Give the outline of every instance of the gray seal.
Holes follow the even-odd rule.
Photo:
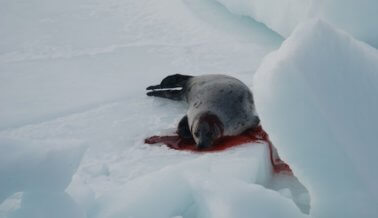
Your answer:
[[[253,96],[249,88],[239,80],[231,76],[214,74],[198,76],[193,76],[177,74],[165,77],[159,85],[155,85],[147,87],[147,95],[150,96],[160,97],[178,101],[186,101],[188,105],[188,112],[179,123],[177,133],[184,138],[194,138],[198,149],[204,149],[209,148],[214,145],[214,142],[224,136],[233,136],[238,135],[247,130],[258,126],[260,121],[256,113]]]

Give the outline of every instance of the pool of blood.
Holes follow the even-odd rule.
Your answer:
[[[145,139],[145,143],[149,144],[153,144],[162,143],[166,145],[170,148],[177,150],[183,150],[195,152],[219,152],[227,149],[233,147],[248,143],[260,143],[268,145],[270,162],[272,166],[274,173],[286,173],[292,175],[292,171],[288,164],[287,164],[279,158],[278,154],[276,149],[270,140],[268,135],[260,125],[256,128],[247,130],[241,134],[236,136],[227,136],[223,137],[216,141],[212,147],[207,149],[197,149],[195,142],[193,138],[188,139],[182,138],[177,134],[169,136],[153,136]]]

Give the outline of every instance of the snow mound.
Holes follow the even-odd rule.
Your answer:
[[[85,148],[77,142],[66,142],[68,145],[61,141],[58,143],[21,141],[2,137],[0,140],[0,147],[1,151],[0,156],[0,204],[6,199],[16,193],[22,192],[22,199],[20,207],[10,213],[7,217],[79,217],[83,217],[83,214],[71,197],[64,191],[70,183],[73,174],[75,173],[84,152]]]
[[[312,0],[228,0],[216,0],[232,12],[240,15],[249,16],[265,24],[270,28],[285,37],[289,36],[298,24],[310,18],[321,18],[336,26],[345,30],[354,36],[376,47],[378,46],[378,30],[377,15],[376,11],[378,7],[378,1],[374,0],[363,0],[359,1],[351,0],[330,0],[326,1]]]
[[[146,218],[153,217],[157,218],[182,217],[213,218],[230,218],[235,217],[246,218],[253,214],[258,214],[262,217],[277,217],[281,215],[285,217],[307,217],[302,214],[291,199],[286,197],[275,191],[266,188],[261,185],[266,184],[271,180],[271,167],[269,162],[267,146],[262,144],[249,144],[242,147],[225,152],[209,154],[192,154],[193,159],[174,165],[165,167],[155,172],[137,178],[126,183],[115,189],[109,191],[98,198],[94,206],[88,210],[89,217],[105,217],[114,218],[129,217]]]
[[[264,24],[281,35],[285,37],[289,36],[292,30],[297,26],[299,22],[307,17],[307,12],[310,7],[311,0],[283,0],[279,1],[273,0],[265,1],[267,0],[214,0],[224,5],[227,9],[236,14],[245,16],[249,16]]]
[[[376,206],[378,201],[378,191],[376,184],[378,172],[373,165],[376,161],[378,136],[376,131],[378,104],[378,51],[371,47],[354,39],[345,33],[320,20],[312,20],[302,25],[284,42],[279,50],[268,55],[255,75],[253,88],[258,112],[261,118],[263,126],[269,133],[283,160],[290,164],[298,177],[309,190],[311,198],[311,216],[316,217],[378,217],[378,210]]]

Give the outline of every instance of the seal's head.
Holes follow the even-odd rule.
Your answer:
[[[222,137],[223,133],[223,125],[217,116],[213,114],[209,113],[204,113],[200,115],[198,119],[195,119],[191,127],[191,131],[194,139],[196,143],[198,149],[206,149],[211,148],[214,144],[215,141],[221,137]]]

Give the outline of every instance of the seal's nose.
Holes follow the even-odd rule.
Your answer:
[[[197,149],[200,150],[205,150],[211,148],[212,143],[211,141],[207,139],[208,140],[200,140],[198,144],[197,145]]]

